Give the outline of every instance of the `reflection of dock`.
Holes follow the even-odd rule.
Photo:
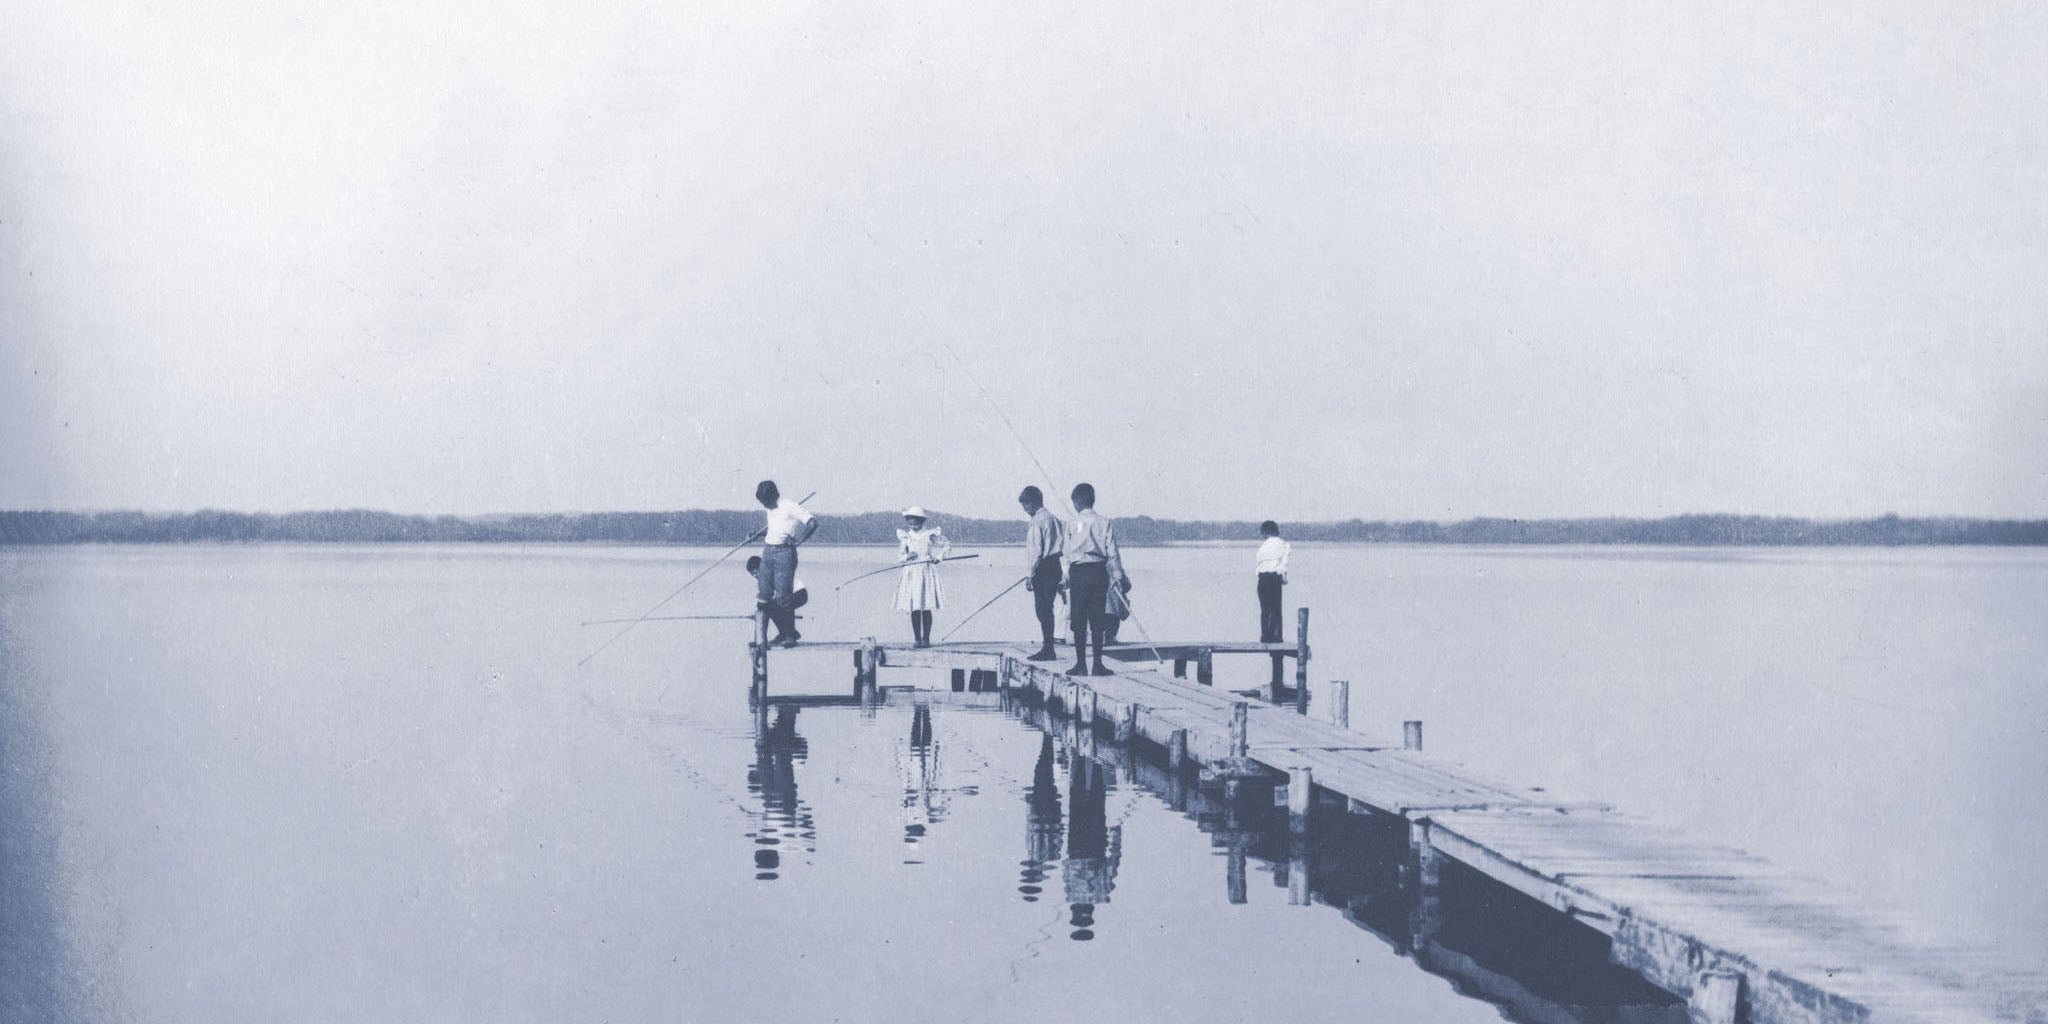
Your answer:
[[[853,703],[889,701],[895,689],[876,685],[884,667],[951,668],[956,699],[969,702],[1007,692],[1068,721],[1078,735],[1110,739],[1164,764],[1162,790],[1179,808],[1197,771],[1225,790],[1220,805],[1233,817],[1244,793],[1282,788],[1298,836],[1314,821],[1357,820],[1394,833],[1411,898],[1409,940],[1441,968],[1466,956],[1438,939],[1459,929],[1446,881],[1478,881],[1508,891],[1567,938],[1605,950],[1605,958],[1685,1002],[1691,1021],[1718,1024],[1749,1022],[2009,1021],[2048,1024],[2048,979],[1982,951],[1946,947],[1750,855],[1705,842],[1599,805],[1562,802],[1531,789],[1490,779],[1421,751],[1419,724],[1401,740],[1381,740],[1307,714],[1307,644],[1126,644],[1113,650],[1123,665],[1114,676],[1072,677],[1023,659],[1030,648],[1003,643],[958,643],[916,648],[868,641],[806,646],[852,650],[854,686],[843,698],[765,698],[767,704],[807,700]],[[1211,685],[1213,657],[1226,654],[1276,658],[1270,701],[1246,701]],[[1242,898],[1243,858],[1251,840],[1233,821],[1216,831],[1233,852],[1233,899]],[[1361,924],[1386,911],[1368,892],[1345,900]],[[1297,848],[1292,875],[1307,901],[1310,869]],[[1277,666],[1280,657],[1296,658],[1296,685],[1283,688]],[[1348,687],[1338,686],[1329,718],[1348,720]],[[755,652],[756,693],[766,690],[768,652]],[[1343,878],[1346,866],[1322,862],[1316,869],[1324,878]],[[1459,973],[1470,981],[1487,975],[1476,960]],[[1191,662],[1199,668],[1195,681],[1179,678]]]

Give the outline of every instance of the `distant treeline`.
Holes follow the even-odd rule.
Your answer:
[[[759,510],[463,516],[423,516],[359,510],[336,510],[278,514],[207,511],[184,513],[0,511],[0,544],[250,542],[363,543],[408,542],[479,543],[586,543],[724,545],[737,543],[762,523]],[[1484,518],[1451,523],[1363,521],[1283,523],[1283,533],[1293,540],[1380,543],[1461,544],[1836,545],[2048,545],[2048,521],[1886,517],[1848,520],[1722,515],[1689,515],[1666,518],[1528,519]],[[1119,538],[1134,545],[1257,539],[1255,522],[1179,521],[1137,516],[1116,519]],[[833,544],[892,544],[900,516],[878,512],[825,518],[814,542]],[[957,518],[936,512],[934,520],[959,544],[1017,543],[1024,521]]]

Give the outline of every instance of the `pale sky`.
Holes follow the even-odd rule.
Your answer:
[[[48,3],[0,4],[0,507],[480,512],[745,507],[763,475],[833,511],[923,506],[1000,516],[1038,471],[969,377],[980,377],[1061,485],[1092,479],[1108,512],[1191,518],[1448,518],[1712,512],[2048,516],[2048,4],[1702,3],[780,3]]]

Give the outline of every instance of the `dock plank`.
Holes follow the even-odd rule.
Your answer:
[[[1029,645],[955,642],[922,649],[883,644],[883,664],[997,669],[1006,684],[1036,690],[1065,715],[1068,696],[1078,693],[1103,721],[1117,722],[1134,706],[1137,735],[1162,746],[1179,731],[1196,761],[1210,765],[1228,758],[1231,721],[1237,705],[1245,705],[1250,760],[1281,775],[1308,767],[1318,788],[1361,807],[1406,817],[1423,846],[1612,936],[1613,961],[1688,999],[1711,970],[1735,971],[1743,980],[1748,1020],[1762,1024],[1874,1024],[1884,1021],[2048,1024],[2048,977],[2035,965],[2016,964],[1997,951],[1938,942],[1906,917],[1858,905],[1819,881],[1787,872],[1752,854],[1595,803],[1568,801],[1541,790],[1493,779],[1464,766],[1255,699],[1143,666],[1154,655],[1194,658],[1194,652],[1294,654],[1295,646],[1178,642],[1115,648],[1119,669],[1109,676],[1067,677],[1058,666],[1024,661]]]

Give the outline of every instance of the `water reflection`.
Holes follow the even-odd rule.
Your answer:
[[[1063,839],[1063,820],[1061,798],[1055,771],[1055,750],[1053,737],[1049,733],[1042,736],[1031,784],[1026,793],[1026,857],[1021,863],[1018,891],[1026,902],[1036,902],[1048,877],[1047,868],[1060,859]]]
[[[1106,815],[1109,766],[1074,751],[1069,760],[1068,855],[1061,865],[1066,897],[1070,910],[1071,938],[1080,942],[1094,939],[1095,907],[1109,903],[1121,857],[1122,825],[1109,825]]]
[[[923,703],[914,706],[907,747],[900,752],[897,760],[903,783],[901,806],[903,813],[903,843],[917,846],[949,813],[953,791],[940,784],[943,767],[941,745],[935,740],[930,705]],[[964,792],[972,792],[974,787],[963,787]],[[905,863],[922,863],[913,859]]]
[[[1006,695],[1002,710],[1041,732],[1028,783],[1015,788],[1024,805],[1025,847],[1015,884],[1022,901],[1040,902],[1056,869],[1060,874],[1070,941],[1093,941],[1123,869],[1123,819],[1140,808],[1132,798],[1154,798],[1208,835],[1218,854],[1221,890],[1206,890],[1230,904],[1253,903],[1252,880],[1263,873],[1291,905],[1330,909],[1432,973],[1445,977],[1463,994],[1495,1003],[1509,1020],[1631,1024],[1679,1024],[1687,1019],[1682,1001],[1611,962],[1607,936],[1455,863],[1445,865],[1434,899],[1423,901],[1405,819],[1355,811],[1329,793],[1297,828],[1276,798],[1272,779],[1209,785],[1165,767],[1162,752],[1099,743],[1095,732]],[[808,752],[796,729],[796,706],[777,706],[772,726],[763,712],[749,784],[765,809],[754,832],[759,879],[777,878],[781,854],[795,838],[814,842],[811,810],[796,795],[794,767]],[[919,847],[949,812],[951,795],[974,793],[977,787],[944,785],[943,702],[918,703],[911,714],[908,736],[895,747],[902,788],[903,842]],[[1111,792],[1125,790],[1118,815],[1110,815]]]
[[[1230,904],[1250,903],[1250,878],[1263,871],[1292,905],[1329,907],[1431,972],[1450,979],[1461,993],[1498,1004],[1510,1020],[1615,1024],[1683,1024],[1687,1019],[1683,1001],[1611,962],[1607,936],[1455,863],[1446,865],[1430,915],[1425,916],[1406,821],[1395,816],[1353,812],[1336,797],[1314,804],[1302,830],[1292,829],[1284,806],[1275,806],[1273,780],[1202,785],[1165,767],[1162,752],[1097,744],[1093,733],[1035,707],[1015,704],[1010,712],[1046,733],[1032,787],[1025,792],[1029,821],[1042,828],[1048,792],[1056,806],[1050,763],[1056,735],[1060,738],[1077,799],[1069,799],[1068,891],[1075,939],[1092,938],[1095,906],[1106,901],[1121,863],[1120,827],[1105,825],[1101,795],[1119,769],[1134,789],[1157,799],[1208,834],[1222,861],[1222,897]],[[1055,845],[1040,863],[1058,855]]]
[[[796,765],[808,756],[808,743],[797,733],[796,724],[800,707],[780,706],[773,709],[772,720],[765,707],[755,715],[755,761],[747,776],[748,791],[759,799],[763,809],[747,836],[755,845],[753,858],[757,881],[778,879],[787,853],[794,847],[808,854],[816,853],[816,826],[812,809],[797,796]]]

